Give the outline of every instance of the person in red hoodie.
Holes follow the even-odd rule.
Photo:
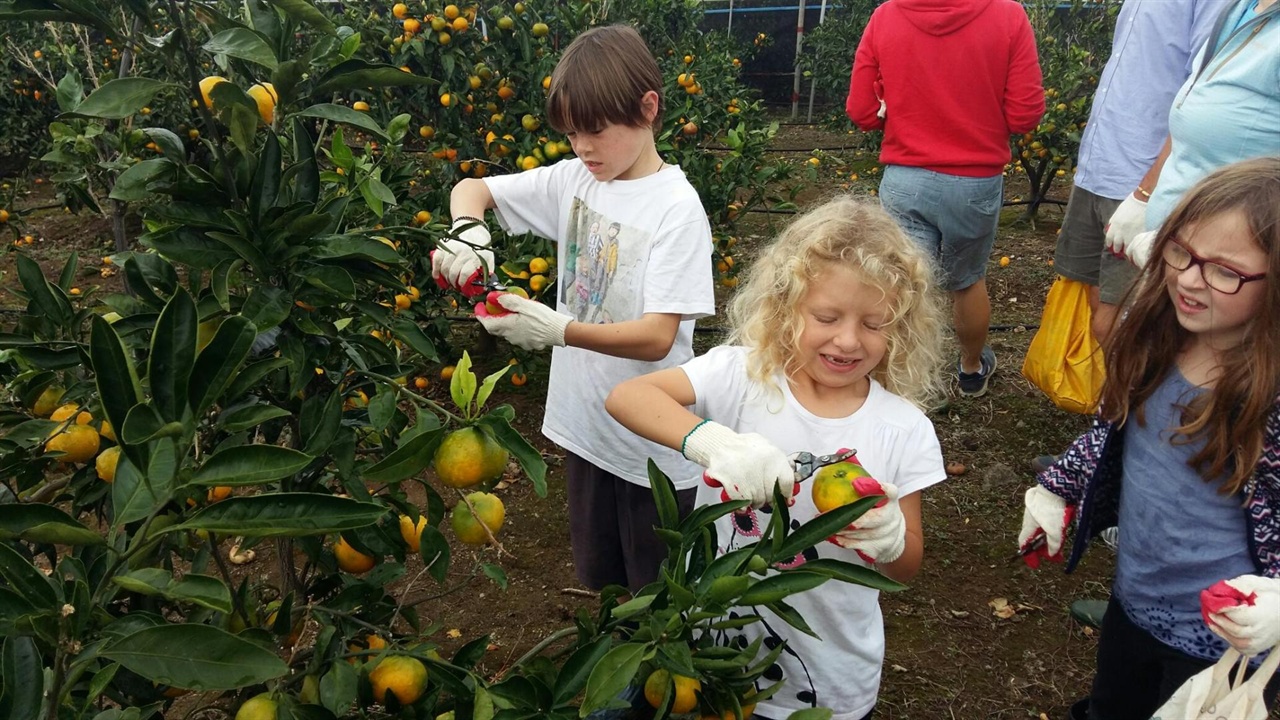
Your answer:
[[[1023,7],[1013,0],[889,0],[875,10],[856,50],[846,106],[847,115],[862,130],[884,129],[880,162],[885,166],[880,191],[881,204],[911,236],[936,258],[942,287],[952,293],[954,325],[961,354],[957,369],[960,393],[973,398],[985,394],[998,361],[986,342],[991,309],[985,281],[986,263],[994,243],[1003,196],[1003,167],[1011,160],[1009,136],[1034,130],[1045,110],[1044,90],[1032,28]]]

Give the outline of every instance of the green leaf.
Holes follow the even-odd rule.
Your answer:
[[[73,313],[71,307],[64,294],[55,290],[45,277],[43,271],[35,260],[23,254],[16,254],[18,278],[27,294],[34,309],[48,317],[61,326],[69,324]]]
[[[299,537],[339,532],[372,525],[388,511],[378,503],[362,502],[320,493],[272,493],[232,497],[201,510],[182,524],[174,526],[168,530],[205,530],[222,534],[255,537]]]
[[[21,540],[34,543],[65,545],[99,545],[105,542],[99,533],[84,526],[58,508],[43,503],[23,503],[19,504],[0,504],[0,541]]]
[[[452,399],[464,417],[471,417],[471,409],[476,389],[476,378],[471,369],[471,361],[468,352],[464,351],[463,355],[456,365],[450,384],[450,391]]]
[[[660,526],[665,529],[676,529],[680,523],[678,504],[676,499],[674,485],[666,475],[661,471],[653,460],[649,459],[647,463],[647,472],[658,515]]]
[[[905,590],[908,586],[888,578],[871,568],[856,564],[831,558],[819,558],[805,563],[801,568],[805,572],[817,573],[838,581],[865,586],[886,592],[895,592]]]
[[[406,261],[396,250],[377,240],[353,235],[340,235],[325,238],[323,242],[313,248],[312,258],[319,260],[360,259],[390,265],[400,265]]]
[[[3,647],[0,651],[0,687],[4,688],[0,709],[7,710],[7,717],[13,720],[37,720],[40,716],[45,683],[43,662],[34,638],[26,636],[12,636],[3,639]]]
[[[184,161],[186,153],[184,143],[176,134],[165,128],[150,127],[142,129],[149,139],[156,144],[167,158],[180,163]]]
[[[288,292],[282,288],[259,285],[252,291],[241,309],[241,314],[251,322],[258,332],[264,331],[277,326],[288,317],[292,304],[292,299]]]
[[[789,715],[787,720],[830,720],[833,716],[833,711],[826,708],[811,708],[794,712]]]
[[[314,153],[314,142],[307,127],[307,123],[302,118],[294,116],[292,120],[294,157],[297,170],[295,174],[293,199],[298,202],[315,203],[319,197],[319,172]]]
[[[645,645],[638,643],[626,643],[612,649],[595,665],[587,681],[585,701],[579,710],[579,718],[586,718],[593,711],[604,707],[631,683],[638,671],[646,651]]]
[[[738,604],[745,606],[762,605],[770,605],[791,595],[815,588],[827,581],[828,577],[820,574],[800,571],[790,571],[770,576],[758,581],[738,598]],[[717,582],[727,579],[722,577]]]
[[[364,113],[339,105],[327,103],[322,103],[307,108],[295,114],[295,116],[310,117],[351,125],[374,135],[383,141],[390,141],[390,139],[379,125]]]
[[[230,400],[239,399],[268,375],[273,372],[290,365],[290,361],[284,358],[270,358],[250,364],[236,375],[225,395]]]
[[[412,118],[411,114],[407,113],[401,113],[393,118],[388,124],[387,129],[387,133],[393,142],[398,143],[403,139],[407,132]]]
[[[266,403],[258,403],[225,412],[218,420],[218,425],[224,432],[235,433],[255,427],[263,423],[278,418],[292,415],[288,410]]]
[[[117,436],[125,443],[129,445],[142,445],[161,434],[162,430],[166,430],[166,425],[163,419],[149,403],[141,403],[131,409],[124,424],[120,429]],[[176,423],[179,429],[183,427],[180,423]]]
[[[502,590],[506,590],[508,586],[508,578],[506,572],[501,566],[491,563],[482,563],[481,569],[484,574]]]
[[[443,534],[438,528],[428,524],[424,527],[420,537],[419,553],[428,572],[437,582],[443,584],[446,578],[451,559],[451,553],[447,538]]]
[[[284,676],[289,669],[280,658],[260,645],[209,625],[197,624],[168,624],[140,630],[108,646],[101,656],[115,661],[132,671],[153,682],[199,691],[230,690],[261,683]]]
[[[256,332],[254,324],[244,316],[232,316],[223,320],[213,337],[196,359],[189,386],[188,401],[194,415],[201,415],[216,404],[237,377],[237,373],[251,349]]]
[[[205,575],[190,573],[175,581],[171,573],[160,568],[145,568],[114,577],[112,581],[128,591],[147,595],[158,596],[177,602],[189,602],[218,612],[231,613],[233,609],[232,599],[230,591],[220,579]]]
[[[59,595],[49,577],[39,570],[14,548],[6,544],[0,544],[0,576],[6,586],[17,592],[34,605],[43,609],[58,609]]]
[[[166,158],[153,158],[132,165],[117,177],[108,198],[125,202],[137,202],[148,198],[152,193],[151,186],[168,178],[171,182],[176,176],[177,167],[173,160]]]
[[[276,205],[280,187],[282,170],[280,141],[274,132],[267,130],[266,139],[261,151],[249,196],[249,207],[250,215],[259,222],[263,222],[265,213]]]
[[[144,77],[135,76],[109,80],[93,92],[68,115],[83,117],[118,120],[134,115],[143,107],[150,104],[153,97],[162,89],[177,87],[176,85]]]
[[[185,227],[171,227],[162,230],[145,234],[138,238],[140,244],[154,249],[168,260],[197,269],[211,268],[220,264],[238,259],[237,254],[225,244]]]
[[[153,332],[148,364],[148,377],[153,406],[165,421],[181,421],[187,409],[187,394],[196,353],[198,315],[194,301],[184,288],[179,288],[161,313]]]
[[[610,637],[599,637],[592,642],[577,649],[564,664],[558,673],[553,691],[553,704],[557,706],[565,704],[578,695],[586,685],[591,672],[600,662],[608,652],[612,643]]]
[[[305,404],[300,423],[302,435],[305,439],[304,452],[314,456],[320,456],[328,451],[336,438],[341,424],[343,398],[338,392],[332,392],[324,400],[319,412],[307,413]],[[314,396],[308,402],[320,402],[320,396]]]
[[[821,639],[806,622],[801,614],[792,607],[779,599],[766,607],[794,628],[814,638]]]
[[[846,527],[881,500],[884,496],[867,496],[848,505],[836,508],[820,515],[806,523],[787,536],[780,544],[772,559],[776,561],[786,561],[807,549],[825,540]]]
[[[333,35],[336,29],[330,20],[310,3],[305,0],[269,0],[271,4],[279,8],[292,18],[302,22],[326,34]]]
[[[331,93],[370,87],[421,86],[438,84],[432,78],[402,71],[399,67],[387,64],[375,64],[357,59],[351,59],[343,62],[334,67],[319,79],[312,93],[314,97],[324,97]]]
[[[397,410],[398,392],[390,388],[384,388],[369,401],[367,409],[370,426],[380,432],[386,428],[394,417]]]
[[[90,349],[97,389],[107,418],[114,428],[123,428],[130,409],[144,400],[136,371],[119,337],[109,323],[100,316],[95,315],[92,321]],[[141,457],[126,444],[124,453],[139,461]]]
[[[60,110],[64,112],[70,112],[75,110],[84,98],[84,90],[82,77],[75,68],[69,68],[57,85],[56,92],[56,100]]]
[[[395,337],[403,342],[429,362],[436,362],[439,358],[439,354],[434,344],[431,340],[414,321],[401,317],[394,319],[391,323],[391,329]]]
[[[334,294],[340,298],[349,300],[356,298],[356,287],[350,273],[339,267],[324,265],[315,265],[301,270],[302,277],[308,284]]]
[[[158,509],[169,502],[173,494],[173,479],[176,458],[173,442],[169,439],[160,439],[150,445],[150,453],[146,474],[140,473],[130,456],[121,457],[118,462],[115,478],[111,487],[114,522],[117,527],[146,518]]]
[[[358,687],[358,677],[357,672],[351,664],[340,662],[335,662],[320,680],[320,700],[324,707],[332,712],[337,717],[347,717],[352,705],[356,702]]]
[[[707,592],[707,598],[711,603],[723,605],[729,604],[736,598],[743,594],[752,583],[752,578],[742,575],[729,575],[720,577],[712,581]],[[747,605],[744,601],[736,604]]]
[[[365,471],[362,476],[366,482],[379,483],[394,483],[415,476],[427,468],[431,463],[435,447],[440,441],[444,433],[443,428],[436,428],[416,435],[398,447],[388,455]]]
[[[476,411],[482,410],[498,381],[509,371],[511,365],[504,365],[502,368],[486,377],[481,383],[476,395],[475,402]]]
[[[192,478],[191,482],[200,485],[246,486],[263,484],[294,475],[309,464],[313,456],[285,447],[270,445],[250,445],[224,448],[210,456]]]
[[[547,465],[540,452],[513,428],[508,420],[500,415],[489,413],[476,422],[483,427],[496,439],[498,443],[514,456],[526,474],[533,483],[535,491],[540,497],[545,497],[547,492],[546,477]]]
[[[381,203],[387,205],[396,205],[397,201],[394,194],[390,188],[374,177],[369,177],[361,187],[368,187],[368,192],[375,197]]]
[[[209,53],[229,56],[267,67],[273,71],[279,64],[274,52],[266,40],[256,32],[243,27],[224,30],[205,43],[203,49]]]

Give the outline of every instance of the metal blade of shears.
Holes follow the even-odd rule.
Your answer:
[[[795,480],[798,484],[812,477],[817,471],[823,467],[843,462],[856,455],[856,450],[846,449],[833,454],[816,456],[808,452],[801,452],[793,454],[790,458],[794,468]]]

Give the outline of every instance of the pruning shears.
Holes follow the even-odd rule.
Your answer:
[[[794,478],[795,482],[792,493],[793,496],[799,494],[801,483],[809,479],[819,470],[824,467],[840,463],[856,456],[856,450],[844,448],[832,454],[816,456],[806,450],[787,456],[793,467]],[[721,487],[721,483],[703,471],[703,482],[712,487]],[[720,501],[725,502],[731,499],[722,488]]]
[[[470,284],[483,289],[483,291],[506,291],[507,286],[498,279],[496,273],[487,273],[485,269],[482,267],[476,271]],[[487,274],[487,279],[484,278]]]

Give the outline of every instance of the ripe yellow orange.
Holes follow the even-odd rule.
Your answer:
[[[498,88],[497,94],[503,101],[510,100],[515,97],[515,90],[508,85],[504,85]]]
[[[206,108],[213,109],[213,102],[210,94],[212,90],[216,85],[224,82],[229,82],[226,78],[214,75],[203,78],[199,83],[199,89]]]
[[[0,223],[7,223],[10,218],[10,213],[5,209],[0,209]]]
[[[466,31],[469,27],[469,23],[466,17],[459,17],[454,19],[451,25],[453,31],[458,33]]]
[[[398,19],[404,19],[408,12],[408,7],[403,3],[397,3],[392,7],[393,16]]]
[[[64,388],[55,385],[48,387],[41,393],[33,404],[31,408],[33,414],[39,417],[48,417],[59,407],[59,403],[62,397],[65,392]]]
[[[516,373],[511,376],[511,381],[513,385],[518,386],[524,386],[527,382],[527,376],[522,373]]]
[[[474,492],[466,496],[468,502],[459,502],[454,508],[451,519],[451,526],[460,542],[470,545],[480,545],[487,542],[491,532],[495,537],[505,521],[505,508],[500,498],[490,493]]]
[[[440,372],[440,376],[442,380],[446,381],[450,381],[455,371],[455,365],[447,365],[442,368]]]
[[[404,31],[409,34],[414,34],[418,32],[421,27],[421,22],[413,18],[404,19],[403,26]]]
[[[360,112],[367,112],[371,109],[368,103],[364,101],[357,101],[353,103],[352,108],[353,109]]]
[[[113,429],[109,421],[104,419],[101,424],[99,431],[101,436],[113,442],[117,442],[117,439]]]
[[[452,105],[453,101],[453,97],[448,93],[444,93],[440,95],[440,104],[444,107],[448,107]]]
[[[811,496],[816,508],[821,514],[842,506],[850,504],[864,495],[858,488],[859,480],[871,477],[858,462],[845,461],[820,468],[815,475],[811,489]]]
[[[649,675],[644,686],[644,694],[646,699],[652,707],[656,708],[661,705],[664,696],[674,681],[674,692],[670,709],[673,714],[680,714],[692,712],[696,708],[698,703],[696,693],[701,690],[701,683],[698,679],[679,675],[672,675],[669,671],[660,668]]]
[[[278,100],[278,96],[273,85],[268,82],[254,84],[246,93],[255,101],[260,116],[265,124],[271,125],[274,118],[274,110]]]
[[[412,303],[412,298],[407,294],[397,294],[394,298],[394,302],[396,310],[404,310],[409,308]]]
[[[440,45],[447,45],[451,43],[451,35],[447,32],[440,32],[437,36],[437,40]]]
[[[63,464],[78,463],[84,463],[92,459],[97,455],[100,445],[100,437],[97,431],[85,425],[73,425],[51,436],[46,445],[46,450],[64,453],[55,460]]]
[[[444,17],[449,20],[454,20],[460,16],[460,10],[457,5],[451,4],[444,7]]]
[[[372,634],[367,634],[363,640],[359,639],[354,643],[348,644],[347,648],[349,653],[359,653],[367,650],[376,653],[386,648],[387,644],[386,640],[380,636]],[[374,655],[363,655],[359,657],[348,658],[348,663],[353,664],[366,661],[376,656]]]
[[[537,168],[541,164],[537,157],[532,155],[524,157],[520,162],[520,165],[523,170],[531,170]]]
[[[368,571],[374,567],[375,559],[356,550],[341,537],[333,544],[333,551],[338,565],[341,570],[355,574],[360,574]]]
[[[415,388],[420,390],[425,389],[429,386],[429,380],[424,377],[419,377],[414,380]]]
[[[113,446],[103,451],[97,458],[95,462],[95,469],[99,478],[105,482],[112,483],[114,479],[118,463],[121,450],[119,446]]]
[[[225,499],[231,495],[233,491],[232,486],[213,486],[207,491],[206,498],[207,502],[211,504]]]
[[[401,705],[409,705],[417,701],[426,689],[427,681],[427,669],[419,660],[406,656],[392,655],[381,660],[368,676],[374,697],[380,703],[385,703],[387,694],[391,693]]]
[[[548,285],[548,280],[546,276],[541,274],[535,274],[530,277],[529,280],[530,289],[537,293],[541,291]]]
[[[415,214],[414,219],[415,223],[419,225],[424,225],[430,223],[432,219],[432,214],[426,210],[420,210]]]
[[[427,518],[421,515],[416,523],[408,516],[402,514],[399,519],[399,524],[401,535],[411,552],[418,552],[420,547],[421,534],[427,524]]]
[[[1010,265],[1011,259],[1007,256],[1002,256],[999,261],[1000,267],[1006,267]]]
[[[75,403],[68,403],[57,408],[54,412],[50,414],[49,419],[56,422],[63,422],[74,416],[76,417],[74,424],[81,425],[86,425],[92,422],[93,418],[90,413],[79,410],[79,405]]]
[[[271,698],[271,693],[263,693],[245,702],[236,713],[234,720],[275,720],[277,713],[277,702]]]
[[[529,271],[532,273],[541,274],[546,273],[549,268],[549,262],[545,259],[541,257],[535,257],[529,261]]]
[[[425,125],[419,127],[419,134],[421,138],[427,139],[431,139],[435,134],[434,128],[430,126]]]

